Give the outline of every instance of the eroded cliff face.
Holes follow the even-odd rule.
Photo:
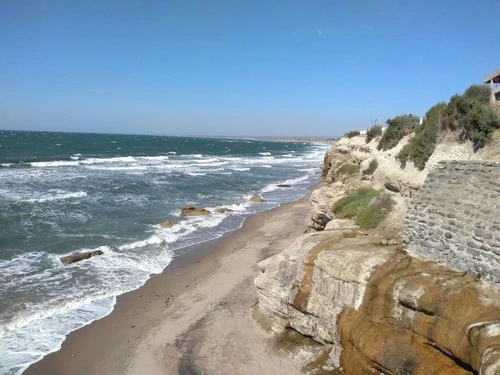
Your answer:
[[[393,150],[376,151],[377,139],[366,145],[363,136],[340,140],[327,154],[324,167],[325,185],[311,194],[311,221],[306,234],[283,252],[259,263],[261,272],[255,280],[259,301],[257,307],[276,333],[296,332],[319,343],[308,351],[305,346],[292,352],[295,360],[307,372],[341,369],[347,374],[463,374],[500,375],[500,291],[496,285],[486,283],[483,279],[407,253],[402,242],[401,234],[408,205],[417,197],[428,173],[442,160],[468,159],[475,157],[467,144],[440,144],[422,172],[411,166],[401,170],[394,156],[410,137],[405,137]],[[396,202],[393,212],[374,230],[362,232],[349,220],[338,220],[331,210],[333,204],[347,192],[363,186],[384,189]],[[378,167],[373,174],[363,174],[372,159],[377,159]]]
[[[280,332],[290,327],[324,345],[324,349],[315,361],[316,367],[326,369],[343,368],[346,374],[500,374],[500,298],[497,290],[466,274],[450,270],[435,263],[413,258],[394,246],[379,246],[375,239],[358,231],[340,229],[309,234],[298,239],[290,248],[260,263],[261,272],[255,281],[258,292],[260,311],[269,318],[275,331]]]

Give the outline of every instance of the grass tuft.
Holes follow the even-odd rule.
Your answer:
[[[354,219],[356,224],[363,229],[375,228],[388,214],[392,210],[393,202],[389,194],[382,193],[372,188],[360,188],[342,198],[333,205],[332,210],[337,217]]]

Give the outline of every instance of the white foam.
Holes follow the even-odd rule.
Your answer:
[[[232,168],[232,170],[237,171],[248,171],[251,169],[247,167],[243,167],[245,168]]]
[[[167,161],[169,160],[169,156],[144,156],[140,157],[135,158],[139,160],[156,161]]]
[[[269,156],[272,155],[271,152],[259,152],[259,155],[265,156]]]
[[[37,203],[42,203],[60,200],[80,198],[87,196],[87,192],[82,191],[76,192],[67,192],[59,190],[49,191],[49,194],[53,194],[37,198],[33,198],[25,199],[24,202]]]
[[[275,184],[270,184],[261,189],[261,192],[264,193],[270,192],[278,189],[277,185]]]
[[[71,166],[76,166],[78,165],[78,161],[49,161],[47,162],[32,162],[30,163],[32,167],[37,167],[41,168],[52,167]]]
[[[309,179],[309,175],[306,175],[302,176],[292,179],[285,180],[282,184],[287,184],[292,185],[305,181]]]

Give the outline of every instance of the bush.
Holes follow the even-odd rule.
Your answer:
[[[362,188],[353,192],[342,198],[334,204],[332,210],[338,217],[347,218],[353,218],[356,224],[360,226],[363,229],[375,228],[387,215],[390,211],[393,205],[393,201],[389,194],[382,194],[378,191],[372,188]]]
[[[382,135],[382,126],[378,125],[374,125],[376,126],[373,126],[367,131],[366,136],[366,143],[368,143],[373,139]]]
[[[412,160],[415,166],[420,170],[424,169],[426,163],[434,151],[437,143],[437,140],[441,127],[442,118],[447,109],[447,103],[439,103],[430,109],[426,114],[425,119],[421,127],[417,128],[415,136],[410,140],[408,144],[403,147],[396,157],[400,161],[402,169],[404,168],[408,160]]]
[[[362,174],[365,175],[372,175],[377,168],[378,166],[378,162],[376,159],[372,159],[374,160],[371,160],[367,169],[363,170]]]
[[[350,138],[354,138],[352,137],[358,136],[360,135],[360,131],[350,131],[345,134],[345,137]]]
[[[461,140],[472,140],[475,150],[483,147],[496,129],[500,128],[500,117],[489,105],[491,90],[489,87],[482,85],[473,85],[465,91],[463,95],[455,95],[451,98],[446,112],[443,117],[442,130],[458,131]]]
[[[404,136],[409,134],[414,131],[419,127],[420,120],[419,117],[411,115],[404,115],[402,116],[398,116],[392,119],[387,120],[388,126],[381,138],[377,147],[378,150],[387,150],[395,147]]]

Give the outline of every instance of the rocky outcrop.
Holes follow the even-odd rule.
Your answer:
[[[206,209],[193,206],[189,206],[182,208],[181,215],[182,217],[195,216],[202,216],[209,215],[210,211]]]
[[[63,264],[70,264],[91,258],[91,257],[101,255],[103,254],[103,251],[99,250],[95,250],[93,251],[81,252],[77,252],[70,254],[71,255],[61,257],[60,260]]]
[[[261,272],[255,280],[259,299],[259,309],[270,321],[275,331],[291,328],[326,346],[321,358],[315,360],[316,365],[328,369],[342,367],[347,374],[496,374],[500,369],[500,301],[498,290],[490,288],[471,276],[448,269],[435,263],[412,258],[394,246],[376,246],[371,238],[354,231],[326,231],[302,236],[286,250],[260,263]]]
[[[163,222],[160,225],[160,227],[165,229],[170,228],[175,225],[175,222],[174,222],[170,220],[167,220]]]
[[[218,213],[221,214],[234,212],[233,210],[225,207],[218,207],[214,210]]]
[[[314,231],[319,231],[323,230],[326,224],[331,221],[333,217],[332,206],[334,201],[339,198],[339,192],[335,189],[330,186],[324,186],[317,189],[312,192],[310,200],[311,206],[311,219],[308,227]]]
[[[266,201],[262,198],[257,196],[252,196],[249,200],[254,203],[261,203]]]

